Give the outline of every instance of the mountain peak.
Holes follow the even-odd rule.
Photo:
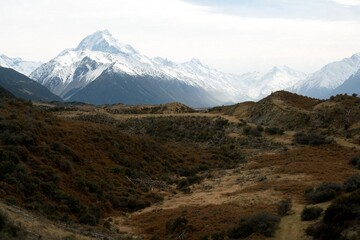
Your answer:
[[[93,51],[107,52],[108,53],[116,54],[120,53],[131,54],[137,53],[138,52],[129,45],[122,44],[117,41],[111,34],[108,30],[103,30],[101,31],[97,31],[94,33],[88,36],[82,40],[75,50],[80,51],[82,51],[86,49]]]

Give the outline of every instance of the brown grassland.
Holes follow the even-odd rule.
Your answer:
[[[0,208],[15,225],[21,223],[28,240],[38,236],[47,239],[91,239],[95,238],[112,239],[263,239],[270,236],[274,239],[307,239],[305,229],[314,222],[301,222],[300,215],[304,207],[313,204],[305,197],[304,192],[328,182],[340,185],[349,177],[360,171],[348,162],[360,153],[360,99],[355,96],[340,95],[326,101],[308,98],[285,92],[277,92],[257,103],[245,103],[206,110],[197,111],[178,103],[160,105],[137,106],[115,105],[97,106],[75,103],[32,103],[16,99],[3,93],[0,102]],[[350,226],[342,226],[341,233],[350,236],[359,225],[358,215]],[[279,201],[291,198],[291,205],[284,215],[279,214]],[[314,203],[325,210],[331,204],[327,199],[324,203]],[[9,233],[2,233],[0,228],[0,237],[12,239]],[[335,229],[333,235],[339,234],[340,229]],[[330,218],[325,212],[324,219]],[[336,193],[347,197],[346,193]],[[266,224],[266,229],[258,226]],[[59,232],[52,235],[48,232]]]

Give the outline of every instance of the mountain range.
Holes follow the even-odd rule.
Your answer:
[[[360,70],[360,53],[336,62],[330,63],[315,73],[307,74],[294,70],[287,66],[273,67],[268,73],[252,72],[240,75],[225,73],[209,67],[196,59],[181,63],[177,63],[161,57],[150,58],[142,54],[130,45],[121,43],[112,36],[108,30],[94,32],[82,40],[76,48],[64,50],[52,60],[39,66],[40,63],[23,61],[19,58],[9,58],[4,55],[0,55],[0,65],[12,68],[25,74],[47,88],[53,93],[68,101],[78,101],[96,104],[108,104],[121,102],[128,104],[158,104],[177,101],[195,107],[205,107],[247,101],[256,101],[278,90],[286,90],[303,95],[318,98],[327,98],[336,93],[348,93],[359,92],[356,84],[359,80],[359,74],[352,76]]]
[[[41,66],[32,73],[30,77],[47,87],[54,93],[66,100],[75,101],[83,101],[96,104],[122,102],[130,104],[149,103],[162,103],[172,101],[179,101],[194,107],[210,106],[259,99],[279,89],[288,89],[307,75],[285,67],[274,67],[269,73],[263,74],[256,72],[239,75],[225,73],[212,68],[195,59],[182,63],[176,63],[162,57],[150,58],[142,54],[129,45],[119,43],[107,30],[97,32],[84,38],[76,48],[63,51],[55,58]]]
[[[20,58],[11,58],[3,54],[1,54],[0,57],[0,66],[6,68],[11,68],[23,74],[28,76],[37,68],[42,64],[41,62],[29,61],[24,60]]]

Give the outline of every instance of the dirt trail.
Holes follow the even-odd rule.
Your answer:
[[[293,214],[286,216],[284,216],[281,220],[278,231],[276,233],[274,238],[272,239],[281,240],[286,240],[290,239],[295,240],[303,240],[307,239],[306,235],[305,234],[305,230],[310,223],[308,222],[302,222],[300,217],[302,209],[304,208],[304,205],[298,204],[293,204],[293,208],[291,209],[295,212]]]
[[[350,142],[343,138],[338,137],[334,137],[335,142],[339,145],[342,146],[351,148],[355,148],[360,150],[360,146],[359,144],[355,144]]]
[[[267,167],[259,169],[251,169],[251,162],[236,169],[216,171],[212,173],[213,177],[209,179],[205,179],[202,183],[193,186],[191,194],[185,194],[179,193],[168,197],[160,204],[154,205],[134,213],[127,217],[113,217],[117,225],[122,232],[135,233],[135,234],[142,231],[133,226],[127,224],[127,219],[144,214],[165,210],[180,208],[184,206],[202,206],[228,204],[236,204],[241,207],[248,208],[266,203],[267,204],[276,204],[284,197],[280,192],[273,189],[266,189],[253,192],[241,191],[244,189],[257,184],[265,179],[270,181],[274,179],[285,179],[283,180],[303,179],[305,176],[293,174],[292,175],[282,174],[275,174],[276,167]],[[282,222],[279,231],[275,239],[289,239],[293,232],[300,237],[290,239],[301,240],[303,235],[303,228],[299,228],[300,224],[300,213],[303,206],[295,205],[296,214],[286,217]]]
[[[256,170],[247,170],[240,168],[236,169],[219,171],[221,172],[213,173],[216,177],[209,179],[205,179],[201,184],[193,185],[191,194],[184,194],[180,193],[168,197],[165,201],[158,205],[154,205],[134,214],[143,214],[147,212],[156,211],[160,209],[172,209],[187,205],[185,206],[198,205],[205,206],[210,204],[217,205],[228,203],[235,203],[242,206],[249,206],[254,205],[260,202],[276,202],[279,198],[278,193],[271,190],[266,190],[253,193],[241,193],[242,190],[255,184],[260,181],[260,179],[270,175],[274,169],[267,168]]]
[[[34,215],[34,214],[28,211],[15,206],[10,206],[1,202],[0,203],[0,207],[1,211],[5,213],[9,218],[9,219],[17,224],[21,224],[22,228],[24,228],[28,234],[29,239],[57,239],[74,238],[81,240],[86,240],[97,239],[97,237],[93,237],[85,236],[81,233],[81,230],[74,227],[64,224],[55,223],[42,217]],[[101,236],[101,234],[98,235]]]

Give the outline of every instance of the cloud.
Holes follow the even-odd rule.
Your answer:
[[[26,59],[48,61],[64,49],[75,47],[85,36],[98,30],[107,29],[121,42],[130,44],[141,52],[150,57],[161,56],[179,62],[186,61],[192,58],[197,58],[210,66],[226,72],[241,73],[255,70],[266,71],[275,65],[288,65],[297,69],[308,72],[316,70],[326,63],[343,58],[360,51],[360,21],[327,20],[315,18],[295,18],[290,16],[293,10],[300,13],[312,7],[319,13],[327,13],[328,8],[318,7],[331,0],[304,1],[296,0],[289,1],[281,0],[224,0],[228,5],[221,6],[227,11],[217,11],[222,7],[215,5],[201,5],[186,1],[176,0],[102,0],[55,0],[51,1],[37,0],[2,0],[0,11],[1,24],[0,52],[13,57],[22,57]],[[240,9],[242,14],[227,14],[229,3],[236,9]],[[255,6],[261,2],[266,3],[261,9]],[[279,3],[276,8],[272,7],[273,1]],[[238,2],[245,2],[245,5],[237,6]],[[335,10],[340,6],[332,2]],[[271,14],[264,15],[271,8]],[[224,2],[214,0],[213,3]],[[282,6],[280,2],[287,2]]]
[[[342,5],[351,6],[360,6],[360,0],[332,0],[335,2]]]
[[[242,1],[230,0],[217,1],[211,0],[183,0],[185,1],[204,6],[212,7],[212,11],[215,12],[240,16],[267,18],[278,18],[301,19],[334,20],[344,20],[351,21],[355,20],[360,21],[360,8],[357,6],[360,5],[360,0],[290,0],[240,0]]]

